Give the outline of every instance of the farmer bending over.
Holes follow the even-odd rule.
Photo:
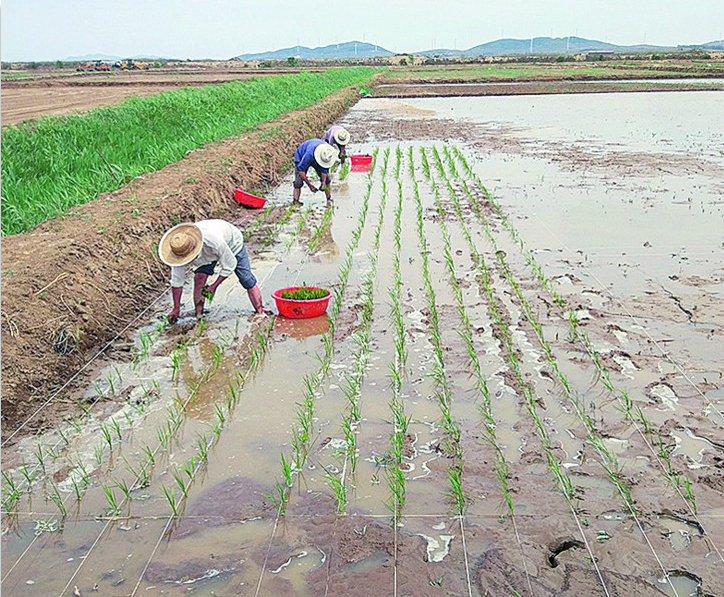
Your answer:
[[[218,219],[213,219],[192,223],[183,223],[173,227],[165,233],[160,242],[158,251],[161,260],[171,267],[171,279],[173,307],[167,318],[174,323],[179,317],[186,267],[191,267],[194,271],[194,287],[193,294],[196,318],[202,317],[205,295],[212,298],[218,287],[233,272],[246,290],[256,313],[263,314],[262,297],[251,269],[241,230],[228,222]],[[218,276],[212,284],[206,285],[209,276],[213,274],[217,263],[221,266]]]
[[[294,155],[295,171],[295,179],[293,185],[293,203],[300,204],[301,190],[305,182],[312,192],[320,190],[312,184],[307,177],[307,172],[310,167],[314,168],[320,179],[320,184],[326,193],[327,202],[331,201],[331,195],[329,171],[335,160],[337,153],[332,146],[319,139],[311,139],[302,143],[296,150]]]
[[[341,163],[344,164],[346,157],[346,147],[350,140],[350,135],[348,131],[339,125],[334,125],[327,130],[324,139],[325,142],[338,149],[339,153],[338,155]]]

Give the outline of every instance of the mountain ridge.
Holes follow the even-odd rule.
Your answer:
[[[503,38],[480,44],[464,50],[441,48],[412,52],[393,52],[378,45],[356,40],[312,48],[305,46],[293,46],[271,51],[241,54],[234,58],[241,60],[282,60],[290,58],[299,58],[305,60],[344,59],[357,58],[362,59],[407,54],[420,56],[461,57],[550,54],[572,54],[585,52],[608,51],[620,53],[656,52],[671,51],[682,49],[724,49],[724,39],[694,45],[665,46],[641,44],[629,45],[619,45],[603,41],[573,36],[566,37],[537,37],[532,39],[532,53],[531,49],[531,39]]]

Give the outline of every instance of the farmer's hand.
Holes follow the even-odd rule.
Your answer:
[[[217,286],[213,284],[211,285],[207,285],[203,287],[202,293],[202,297],[211,301],[214,297],[217,287]]]
[[[167,315],[169,323],[175,323],[178,319],[180,315],[180,309],[175,307],[171,310],[171,312]]]
[[[308,185],[309,190],[312,192],[316,193],[318,190],[319,189],[312,184],[310,182]]]

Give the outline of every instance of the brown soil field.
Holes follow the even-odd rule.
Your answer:
[[[2,126],[11,125],[27,120],[51,115],[58,116],[114,104],[134,96],[144,96],[186,86],[201,86],[251,78],[299,72],[299,69],[201,69],[191,70],[167,69],[133,72],[46,74],[39,74],[24,78],[3,80],[0,92]]]
[[[223,286],[203,323],[194,323],[186,302],[180,324],[159,330],[148,314],[138,334],[123,338],[84,387],[60,397],[78,405],[77,417],[7,447],[2,470],[17,483],[21,494],[3,520],[3,595],[29,597],[53,595],[231,595],[487,597],[719,597],[724,583],[723,477],[724,369],[720,358],[724,309],[721,233],[723,161],[710,120],[724,98],[716,92],[487,98],[373,99],[358,102],[335,121],[351,131],[353,152],[375,154],[371,167],[334,174],[332,204],[304,189],[302,208],[254,248],[252,259],[263,293],[307,282],[335,290],[327,317],[304,320],[252,317],[239,284]],[[61,231],[75,269],[89,262],[78,239],[103,252],[75,282],[109,286],[110,261],[120,254],[124,291],[164,275],[151,258],[152,241],[167,218],[162,205],[187,201],[194,217],[223,207],[230,187],[245,174],[223,164],[238,148],[263,181],[266,163],[257,153],[232,142],[200,152],[95,204],[106,231],[70,215],[79,232]],[[62,277],[44,291],[75,309],[70,297],[89,296],[101,317],[107,307],[102,296],[82,295]],[[152,202],[146,184],[160,195],[162,182],[181,189],[184,175],[205,180],[189,193]],[[290,204],[290,172],[265,196],[281,210]],[[284,127],[259,131],[277,146],[288,144]],[[129,258],[134,233],[141,237],[143,256]],[[125,235],[122,244],[97,242],[104,233]],[[328,119],[345,109],[342,100],[326,109]],[[34,240],[53,239],[51,222]],[[157,290],[135,293],[145,306]],[[112,220],[113,209],[122,209],[123,227]],[[276,154],[263,144],[277,174]]]
[[[612,81],[608,82],[590,81],[567,82],[563,81],[537,81],[514,83],[499,83],[487,84],[483,83],[447,84],[443,83],[427,84],[382,84],[376,87],[375,96],[379,97],[402,98],[488,96],[529,95],[597,93],[672,91],[707,91],[724,89],[724,83],[712,83],[692,81],[680,82],[659,82],[652,80],[647,82],[633,81]]]
[[[167,272],[159,265],[154,248],[162,232],[175,222],[220,216],[247,223],[254,217],[232,202],[233,188],[263,189],[279,180],[299,142],[318,134],[357,98],[357,89],[346,89],[313,106],[258,127],[254,132],[192,152],[185,160],[153,173],[142,175],[118,191],[72,210],[66,217],[44,223],[29,233],[3,238],[2,307],[2,418],[4,435],[11,431],[49,395],[147,306],[166,282]],[[32,432],[55,420],[65,405],[61,402],[34,421],[25,432]],[[77,338],[68,349],[66,340]]]

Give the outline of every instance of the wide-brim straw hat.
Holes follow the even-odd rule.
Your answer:
[[[159,244],[158,253],[162,262],[170,266],[182,266],[186,265],[192,261],[198,256],[202,249],[203,243],[203,238],[202,233],[199,227],[192,223],[183,223],[175,226],[166,232],[163,236]]]
[[[343,128],[335,129],[334,135],[334,139],[338,145],[345,146],[349,143],[350,139],[350,134],[347,130]]]
[[[338,153],[332,146],[326,143],[324,143],[317,146],[314,151],[314,160],[323,168],[329,168],[333,165]]]

